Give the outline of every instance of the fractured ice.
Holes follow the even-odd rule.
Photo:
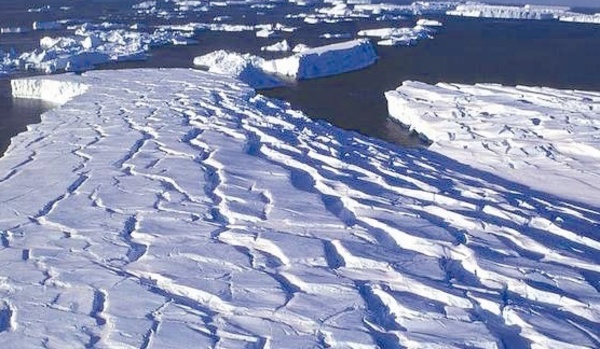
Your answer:
[[[504,87],[495,85],[471,86],[407,84],[396,93],[404,95],[406,112],[427,113],[434,130],[440,118],[457,141],[479,150],[472,157],[449,158],[435,144],[432,150],[408,150],[311,120],[282,102],[267,99],[239,81],[220,75],[185,69],[94,71],[80,75],[59,75],[13,80],[13,92],[18,96],[42,98],[65,104],[42,115],[42,121],[14,138],[0,164],[0,347],[37,348],[41,347],[164,348],[211,347],[332,348],[507,348],[597,348],[600,319],[600,294],[597,286],[600,260],[597,142],[586,142],[597,122],[599,93]],[[511,141],[521,160],[542,165],[544,138],[559,146],[556,159],[574,167],[564,174],[576,173],[579,159],[589,162],[579,181],[589,184],[587,204],[546,193],[561,182],[541,180],[537,191],[474,166],[479,155],[499,158],[498,173],[504,175],[504,150],[491,143],[475,147],[479,135]],[[464,128],[452,126],[463,112]],[[561,137],[574,139],[562,148]]]

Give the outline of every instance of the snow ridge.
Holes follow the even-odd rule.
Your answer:
[[[19,342],[25,348],[45,346],[78,347],[293,347],[486,347],[598,347],[600,251],[596,232],[600,223],[600,209],[530,189],[427,150],[406,150],[313,121],[281,102],[269,100],[238,81],[207,72],[173,69],[87,72],[81,76],[59,75],[25,80],[88,85],[86,92],[42,116],[43,121],[16,137],[0,163],[0,228],[2,240],[0,291],[5,302],[0,308],[0,347]],[[43,217],[34,219],[45,206]]]

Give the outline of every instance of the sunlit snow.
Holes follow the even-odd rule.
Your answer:
[[[0,347],[104,347],[163,348],[167,347],[280,348],[332,347],[549,348],[598,348],[600,252],[598,233],[600,210],[597,206],[557,197],[458,162],[433,150],[408,150],[312,121],[282,102],[268,100],[237,80],[205,72],[183,69],[104,71],[14,80],[13,94],[65,103],[41,116],[43,121],[14,138],[0,164],[1,316]],[[522,90],[524,102],[543,128],[551,119],[540,115],[565,101],[585,115],[585,105],[595,108],[596,94]],[[493,88],[456,87],[449,90],[463,109],[488,103],[485,98],[463,103],[461,95]],[[433,99],[446,96],[433,88],[416,89],[422,109]],[[439,101],[443,116],[452,113],[444,97]],[[501,105],[504,111],[518,108],[492,102],[489,111]]]

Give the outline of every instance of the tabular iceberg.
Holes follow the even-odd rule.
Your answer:
[[[185,69],[104,71],[13,80],[13,93],[67,103],[42,115],[42,122],[14,138],[0,165],[0,347],[38,348],[43,347],[167,348],[210,347],[306,348],[311,347],[358,348],[397,347],[482,348],[526,347],[595,348],[600,343],[594,334],[600,322],[600,296],[597,287],[600,257],[598,201],[592,207],[526,188],[427,150],[407,150],[310,120],[284,103],[263,98],[241,82],[220,75]],[[587,106],[598,95],[578,93],[567,98],[552,90],[542,94],[522,89],[527,101],[552,106],[558,97],[570,107]],[[418,98],[442,97],[429,110],[462,94],[455,88],[453,98],[424,87]],[[552,122],[535,111],[530,114],[543,124]]]
[[[573,13],[569,12],[562,15],[559,19],[561,21],[566,22],[583,23],[600,24],[600,13],[597,13],[593,15],[587,14]]]
[[[312,48],[303,47],[301,51],[289,57],[278,59],[268,60],[252,55],[221,51],[194,58],[194,64],[200,66],[207,67],[209,71],[224,74],[238,78],[256,88],[267,88],[282,84],[278,77],[285,79],[309,79],[323,77],[345,73],[351,71],[365,68],[376,62],[377,56],[374,49],[368,40],[362,39]]]
[[[309,79],[335,75],[351,71],[365,68],[375,63],[377,59],[377,55],[369,40],[362,39],[339,43],[308,49],[286,58],[265,61],[262,67],[265,71],[298,79]]]
[[[540,6],[526,5],[521,7],[519,6],[505,6],[476,3],[474,4],[463,4],[456,6],[456,8],[446,12],[447,15],[468,17],[495,18],[510,19],[543,20],[549,20],[558,19],[560,15],[568,11],[571,8],[559,6]]]
[[[600,93],[559,90],[547,88],[519,87],[508,87],[491,84],[466,85],[441,83],[434,86],[421,83],[407,81],[393,91],[386,92],[390,115],[434,142],[433,149],[452,158],[506,177],[510,179],[547,192],[596,205],[600,196],[600,164],[600,142],[598,138],[600,102]]]

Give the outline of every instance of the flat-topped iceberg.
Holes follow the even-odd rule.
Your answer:
[[[0,347],[39,348],[213,348],[503,348],[510,347],[595,348],[599,342],[594,335],[600,323],[600,294],[596,284],[600,254],[598,196],[591,206],[536,191],[428,150],[405,149],[311,120],[285,103],[260,96],[245,84],[225,76],[185,69],[101,71],[13,80],[13,93],[67,103],[42,115],[42,121],[14,138],[0,162]],[[595,115],[597,94],[524,90],[515,93],[534,105],[527,119],[533,126],[540,118],[538,133],[552,126],[557,100],[568,109]],[[501,111],[485,103],[462,101],[460,89],[455,99],[421,87],[417,98],[428,100],[427,111],[447,115],[452,103],[490,113]],[[572,144],[570,153],[585,152],[590,156],[588,172],[597,168],[596,147],[578,149]],[[584,125],[574,113],[568,137],[594,125],[596,117]],[[514,99],[489,87],[485,98]],[[518,127],[500,133],[520,133]]]
[[[508,87],[490,84],[466,85],[441,83],[436,85],[405,81],[399,88],[386,93],[390,115],[432,141],[434,150],[452,158],[535,188],[598,206],[600,195],[600,142],[598,132],[600,125],[600,93],[528,87]]]
[[[390,14],[411,15],[438,15],[446,13],[446,11],[455,9],[459,5],[464,2],[452,1],[417,1],[410,4],[405,5],[390,3],[374,3],[356,4],[353,8],[355,12],[364,14],[366,13],[372,15]]]
[[[365,68],[375,63],[377,59],[377,55],[369,40],[360,39],[308,49],[289,57],[267,61],[264,62],[263,67],[265,71],[298,79],[309,79],[335,75]]]
[[[474,3],[476,4],[464,4],[456,6],[456,8],[446,12],[447,15],[455,16],[493,18],[512,19],[543,20],[559,19],[560,15],[570,10],[570,7],[554,6],[535,6],[531,5],[519,6],[509,6],[493,5]]]
[[[362,39],[312,48],[302,47],[302,51],[298,48],[299,52],[286,58],[268,60],[252,55],[221,51],[194,58],[194,65],[206,67],[211,71],[236,77],[256,88],[264,88],[273,87],[273,82],[278,81],[277,76],[289,79],[289,78],[298,80],[318,78],[345,73],[351,71],[365,68],[377,61],[377,54],[368,40]],[[264,78],[268,75],[272,76],[270,79]]]
[[[585,23],[596,24],[600,24],[600,13],[592,14],[594,15],[588,14],[584,14],[567,12],[560,16],[559,20],[564,22]]]

